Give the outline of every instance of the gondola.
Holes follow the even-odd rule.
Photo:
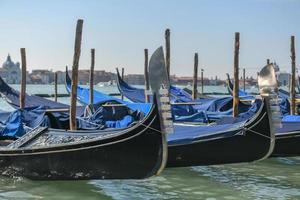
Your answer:
[[[145,101],[145,90],[141,88],[137,88],[130,85],[124,81],[120,75],[119,71],[120,70],[116,69],[117,73],[117,85],[120,92],[120,93],[133,102],[137,102],[144,103]],[[170,87],[170,96],[174,101],[178,100],[186,102],[193,102],[192,96],[187,92],[184,90],[179,88],[172,85]],[[198,100],[205,100],[205,98],[201,98]]]
[[[251,94],[250,94],[247,92],[240,90],[238,92],[239,97],[245,101],[250,101],[255,99],[255,97]],[[228,73],[226,73],[227,79],[227,88],[230,95],[233,95],[233,83],[231,81],[230,77]],[[289,92],[285,90],[280,88],[279,90],[278,88],[278,94],[280,98],[282,98],[289,99],[290,98],[290,94]]]
[[[62,180],[85,179],[140,179],[149,177],[160,173],[163,169],[165,165],[167,156],[167,149],[166,136],[161,130],[158,108],[155,98],[152,107],[149,112],[144,118],[128,128],[103,131],[70,131],[54,129],[43,127],[37,127],[16,140],[2,140],[0,151],[0,174],[8,176],[20,176],[32,179],[43,180]]]
[[[250,162],[267,158],[272,153],[274,146],[274,134],[272,131],[270,116],[270,112],[268,108],[268,97],[264,101],[263,105],[253,118],[249,120],[231,124],[204,126],[196,126],[176,124],[174,126],[174,133],[168,135],[167,139],[169,152],[168,156],[167,167],[183,167],[204,165],[233,163],[246,162]],[[162,60],[163,56],[162,49],[158,49],[154,54],[154,58],[151,57],[149,66],[158,65],[152,60]],[[164,66],[155,66],[159,69],[164,68]]]
[[[280,106],[283,117],[285,115],[287,115],[291,112],[290,111],[289,94],[290,93],[282,89],[278,89],[278,95],[281,101],[280,102]],[[247,92],[240,90],[238,92],[239,98],[245,102],[251,102],[255,100],[255,96]],[[229,74],[227,72],[227,87],[228,91],[231,96],[233,95],[233,85],[230,78]]]
[[[245,103],[250,103],[254,101],[256,99],[255,96],[252,95],[246,92],[239,89],[238,92],[238,93],[240,100],[244,102]],[[227,82],[227,88],[230,95],[233,96],[233,85],[231,81],[230,77],[228,73],[226,73],[227,79],[226,84]]]
[[[7,102],[14,108],[18,109],[20,107],[19,105],[20,101],[19,100],[20,92],[16,90],[11,87],[0,77],[0,93],[2,97],[4,97]],[[32,107],[42,105],[47,105],[52,108],[66,108],[69,106],[68,105],[61,103],[49,100],[38,96],[26,94],[25,97],[25,107]]]
[[[209,165],[233,163],[248,162],[264,159],[270,156],[273,151],[275,143],[275,137],[269,120],[268,109],[268,100],[264,100],[263,105],[260,110],[252,119],[247,122],[237,123],[233,124],[219,125],[209,127],[189,126],[175,126],[175,133],[168,136],[168,144],[169,150],[167,167],[181,167],[186,166]]]
[[[286,90],[279,89],[278,92],[280,99],[281,97],[280,108],[282,116],[282,127],[275,130],[276,142],[276,144],[273,152],[271,156],[274,157],[286,157],[299,156],[300,154],[300,150],[299,146],[300,142],[300,117],[297,115],[293,116],[289,115],[289,111],[290,107],[288,99],[289,99],[289,92],[285,91]],[[229,75],[227,74],[228,80],[227,78],[228,89],[231,94],[232,94],[233,86],[230,79]],[[244,97],[248,97],[251,95],[242,91],[239,91],[239,95],[246,96]]]
[[[189,125],[175,125],[173,134],[168,135],[169,152],[168,157],[167,167],[180,167],[204,165],[215,164],[238,163],[239,162],[250,162],[268,157],[269,153],[272,152],[272,142],[274,139],[270,131],[270,127],[265,125],[268,124],[267,104],[264,104],[259,111],[251,121],[247,123],[242,122],[228,125],[195,126]],[[259,134],[255,134],[255,132],[263,132],[260,130],[264,130],[264,136],[260,136]],[[255,144],[259,144],[257,148],[250,148]]]
[[[243,122],[235,123],[234,125],[226,123],[212,126],[186,125],[182,124],[173,126],[175,127],[174,134],[168,135],[169,157],[167,167],[173,167],[197,165],[220,164],[240,162],[249,162],[258,159],[259,155],[253,147],[256,146],[257,142],[266,139],[261,146],[262,148],[268,141],[271,145],[271,139],[269,127],[266,126],[268,119],[266,118],[267,106],[264,101],[258,112],[254,116],[249,114],[250,121],[247,123]],[[278,156],[276,155],[287,156],[300,155],[300,152],[295,147],[297,146],[283,146],[284,141],[281,136],[282,135],[287,136],[291,134],[295,136],[300,134],[299,128],[295,126],[287,132],[288,127],[290,127],[289,123],[283,123],[283,128],[277,130],[278,137],[280,140],[276,145],[275,150],[276,154],[271,154],[271,156]],[[247,132],[247,137],[240,133],[245,133],[242,127],[251,126],[251,121],[258,126],[254,133],[250,131]],[[193,152],[202,152],[201,157]],[[259,154],[267,157],[266,152]],[[185,154],[185,159],[180,160]],[[234,123],[240,120],[234,119]],[[259,133],[265,133],[264,137]],[[265,119],[261,119],[263,115]],[[226,159],[222,159],[222,157],[226,157]],[[247,118],[242,120],[243,121],[247,120]],[[232,129],[236,131],[231,132]]]
[[[212,123],[224,117],[232,115],[232,97],[201,99],[196,100],[198,101],[187,102],[178,97],[177,101],[171,94],[171,103],[175,103],[172,106],[173,120],[177,122],[188,123],[205,124]],[[104,101],[113,100],[123,104],[127,104],[130,102],[113,97],[107,95],[99,91],[94,90],[94,101],[95,103]],[[78,94],[77,98],[80,103],[84,105],[89,105],[89,88],[86,88],[78,86]],[[256,105],[246,105],[240,101],[239,106],[239,113],[241,114],[249,111],[253,107]],[[66,80],[65,84],[67,92],[70,93],[71,91],[71,79],[66,69]],[[144,89],[137,89],[136,92],[141,94],[141,90],[144,94]],[[130,86],[119,77],[119,81],[126,85]],[[185,105],[185,103],[189,104],[191,105]],[[128,95],[132,96],[133,94]]]
[[[224,116],[233,114],[231,109],[233,101],[232,97],[209,97],[201,95],[197,99],[193,100],[190,94],[188,89],[181,89],[177,87],[170,85],[170,91],[171,101],[178,102],[186,102],[190,103],[195,111],[196,112],[202,111],[206,111],[215,113],[220,112],[220,117],[215,116],[217,117],[214,119],[218,119]],[[117,69],[117,85],[119,90],[121,94],[133,102],[144,102],[145,96],[145,90],[143,89],[132,86],[125,81],[120,75],[119,71]],[[238,107],[239,107],[239,112],[241,113],[245,112],[251,107],[251,103],[255,101],[255,98],[251,97],[251,101],[247,98],[240,99]],[[195,105],[192,104],[195,103]]]
[[[232,97],[214,98],[202,98],[195,101],[192,100],[187,97],[188,95],[184,94],[183,90],[179,89],[175,87],[171,86],[171,98],[172,108],[173,120],[177,122],[205,124],[214,122],[225,116],[232,115]],[[121,93],[132,101],[136,103],[145,102],[144,95],[145,91],[143,89],[135,88],[127,84],[118,74],[118,83]],[[77,95],[78,101],[85,105],[89,105],[89,88],[85,88],[79,86],[77,90],[78,96]],[[117,98],[109,96],[101,92],[94,90],[94,101],[95,103],[107,100],[114,100],[124,104],[127,102]],[[66,89],[70,94],[71,88],[71,79],[68,73],[68,70],[66,70],[66,75],[65,82]],[[245,113],[250,109],[252,105],[246,105],[240,101],[239,106],[239,113]]]
[[[282,122],[283,128],[277,129],[276,132],[276,144],[275,149],[271,156],[285,156],[283,157],[300,155],[300,150],[298,147],[298,145],[300,141],[300,123],[296,121],[297,122],[292,122],[288,121],[284,121]],[[190,126],[185,126],[185,128],[190,128],[194,130],[196,130],[195,126],[189,125]],[[190,140],[188,136],[185,132],[181,131],[183,135],[186,135],[187,139],[185,140],[189,141]],[[106,95],[104,99],[109,98],[117,99],[118,98],[111,97]],[[170,145],[171,142],[171,137],[170,135],[168,141]],[[122,105],[122,100],[118,99],[118,100]],[[89,91],[83,91],[87,94],[88,94]],[[199,135],[201,135],[201,130],[199,130]],[[83,93],[78,92],[79,96]],[[232,123],[231,119],[228,123]],[[207,129],[206,125],[203,129]],[[178,129],[175,129],[175,135],[177,130]],[[88,98],[84,100],[88,101]],[[49,107],[49,104],[45,105]],[[186,139],[182,138],[180,139],[184,140]],[[181,128],[179,126],[178,130]],[[95,93],[97,92],[95,89]],[[231,117],[227,117],[225,118],[229,118]],[[209,130],[209,126],[208,129],[206,130]]]
[[[42,105],[46,108],[55,109],[65,109],[69,108],[69,106],[65,104],[58,102],[57,102],[34,95],[25,94],[25,107],[37,107]],[[16,90],[11,87],[3,80],[1,76],[0,77],[0,93],[1,95],[9,105],[16,109],[20,108],[20,103],[19,99],[20,97],[20,92]],[[78,106],[77,109],[77,115],[79,116],[83,115],[84,111],[84,107],[82,106]]]
[[[270,156],[273,151],[275,144],[275,137],[273,127],[276,123],[275,119],[276,113],[273,108],[277,108],[276,101],[273,101],[271,108],[270,103],[270,98],[276,98],[276,95],[262,94],[263,95],[262,105],[257,113],[251,119],[241,122],[230,124],[206,126],[194,126],[174,125],[174,133],[168,136],[168,142],[169,150],[167,167],[177,167],[222,164],[248,162],[265,159]],[[167,75],[162,48],[154,52],[158,58],[156,59],[161,61],[156,63],[156,65],[149,63],[149,74],[150,86],[153,91],[159,83],[164,83],[164,88],[170,88]],[[262,78],[267,78],[269,84],[262,85],[262,91],[274,87],[272,80],[275,71],[267,65],[261,72]]]

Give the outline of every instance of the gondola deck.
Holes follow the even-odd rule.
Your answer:
[[[126,128],[103,131],[99,130],[75,131],[70,131],[44,128],[38,127],[28,132],[18,139],[5,146],[0,147],[0,174],[10,176],[23,176],[31,179],[48,180],[100,179],[137,179],[146,178],[158,174],[164,169],[167,159],[167,145],[165,132],[162,128],[161,117],[160,115],[163,111],[160,99],[154,95],[151,108],[147,110],[144,117],[134,124]],[[8,90],[9,86],[3,83],[2,86],[6,86],[6,91],[1,90],[1,93],[15,98],[19,93],[13,90]],[[47,104],[49,100],[45,101],[34,96],[26,96],[32,100],[39,99],[39,103],[43,103]],[[154,93],[159,94],[159,87]],[[14,94],[7,94],[12,91]]]
[[[271,155],[273,151],[275,143],[275,136],[272,130],[268,113],[267,102],[265,101],[264,105],[253,119],[244,124],[236,125],[239,127],[225,129],[214,135],[208,135],[196,138],[188,142],[179,143],[170,145],[170,139],[169,142],[169,154],[167,167],[176,167],[205,165],[224,164],[245,162],[249,162],[264,159]],[[172,135],[168,137],[173,137]]]
[[[269,118],[270,113],[268,110],[268,100],[265,99],[263,104],[256,115],[249,121],[232,125],[227,129],[219,125],[205,126],[204,130],[199,130],[203,128],[193,128],[193,126],[175,126],[175,135],[168,135],[169,153],[167,167],[180,167],[200,165],[220,164],[244,162],[248,162],[263,159],[269,156],[273,149],[274,145],[274,134],[271,130],[271,123]],[[187,132],[192,132],[194,130],[196,135],[190,134],[184,134]],[[174,139],[176,135],[180,135],[180,138]],[[182,131],[181,132],[177,127],[181,127]],[[216,127],[221,127],[217,131]]]
[[[6,147],[1,147],[0,152],[0,171],[2,175],[17,176],[22,176],[33,179],[61,180],[76,179],[130,179],[145,178],[157,174],[164,168],[166,160],[166,141],[165,136],[160,130],[160,124],[158,115],[157,105],[153,105],[152,109],[145,119],[129,128],[120,130],[89,133],[80,131],[70,131],[66,132],[61,130],[47,129],[37,129],[17,140]]]

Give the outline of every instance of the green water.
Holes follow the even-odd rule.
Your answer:
[[[0,183],[0,198],[3,199],[127,199],[129,200],[136,199],[223,199],[233,200],[234,199],[300,199],[300,158],[277,158],[275,159],[270,159],[260,162],[248,164],[243,164],[212,166],[171,169],[166,169],[161,175],[144,180],[102,180],[80,181],[32,181],[20,178],[11,179],[2,177]]]
[[[0,177],[0,199],[82,199],[86,200],[93,199],[123,199],[127,200],[142,199],[205,199],[209,200],[220,199],[225,199],[229,200],[238,199],[300,199],[300,157],[294,158],[274,158],[265,160],[261,162],[241,164],[212,166],[171,169],[165,169],[161,175],[144,180],[112,180],[70,181],[33,181],[22,178],[13,178]],[[32,85],[28,85],[28,93],[53,93],[53,86]],[[117,92],[117,87],[96,88],[105,92]],[[3,111],[12,109],[0,98],[0,107]],[[58,90],[62,93],[65,93],[64,86],[60,85]],[[62,98],[58,101],[69,103],[69,98]],[[206,88],[214,91],[216,88]],[[217,89],[224,90],[224,86]],[[20,86],[14,86],[16,89]]]

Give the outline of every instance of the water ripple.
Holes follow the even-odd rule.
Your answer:
[[[282,200],[291,199],[300,199],[300,177],[298,172],[292,169],[294,168],[298,170],[297,163],[290,160],[289,162],[285,162],[285,164],[290,165],[289,169],[285,170],[286,166],[280,165],[274,166],[273,164],[269,164],[267,161],[263,163],[247,164],[220,166],[198,167],[194,167],[191,169],[197,172],[202,176],[208,177],[214,181],[231,187],[237,191],[242,193],[254,199],[278,199]],[[280,163],[283,159],[279,159]],[[269,162],[274,162],[274,160]]]

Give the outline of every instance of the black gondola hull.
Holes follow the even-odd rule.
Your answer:
[[[287,157],[300,156],[300,132],[299,131],[295,132],[288,133],[281,135],[277,134],[276,137],[276,141],[275,148],[271,156],[274,157]]]
[[[274,134],[271,130],[269,118],[267,114],[267,102],[265,102],[263,108],[251,123],[246,125],[243,134],[234,134],[233,136],[225,137],[227,136],[214,137],[196,141],[190,144],[177,145],[169,146],[167,167],[179,167],[194,166],[207,165],[224,164],[246,162],[250,162],[266,158],[270,155],[273,150],[275,142],[275,138]]]
[[[69,151],[60,151],[52,153],[11,156],[0,157],[0,168],[3,175],[23,176],[31,179],[54,180],[61,179],[65,180],[74,179],[128,179],[133,178],[137,179],[142,178],[146,178],[154,175],[159,168],[162,161],[162,156],[163,150],[161,149],[163,141],[161,137],[157,134],[153,133],[146,136],[137,137],[123,142],[119,142],[113,145],[88,147],[83,146],[77,149],[73,149]]]
[[[261,159],[268,153],[270,145],[270,140],[266,138],[260,138],[253,136],[234,136],[230,138],[224,138],[216,140],[209,141],[205,141],[188,145],[176,146],[169,146],[167,167],[180,167],[193,166],[210,165],[225,164],[246,162],[250,162],[255,161]]]
[[[165,135],[160,132],[160,122],[159,120],[157,106],[154,106],[151,112],[145,120],[127,129],[111,131],[107,131],[108,135],[105,136],[94,133],[95,138],[88,140],[51,146],[48,147],[44,145],[37,147],[33,145],[35,140],[28,143],[28,146],[13,149],[5,148],[0,149],[0,171],[2,175],[13,176],[20,176],[32,179],[45,180],[63,180],[86,179],[139,179],[149,177],[159,173],[165,166],[167,151],[167,145]],[[77,137],[71,135],[73,134],[85,137],[92,137],[93,133],[79,132],[67,132],[59,130],[51,130],[51,129],[42,134],[45,135],[50,134],[56,136]],[[37,139],[42,137],[38,135]]]

